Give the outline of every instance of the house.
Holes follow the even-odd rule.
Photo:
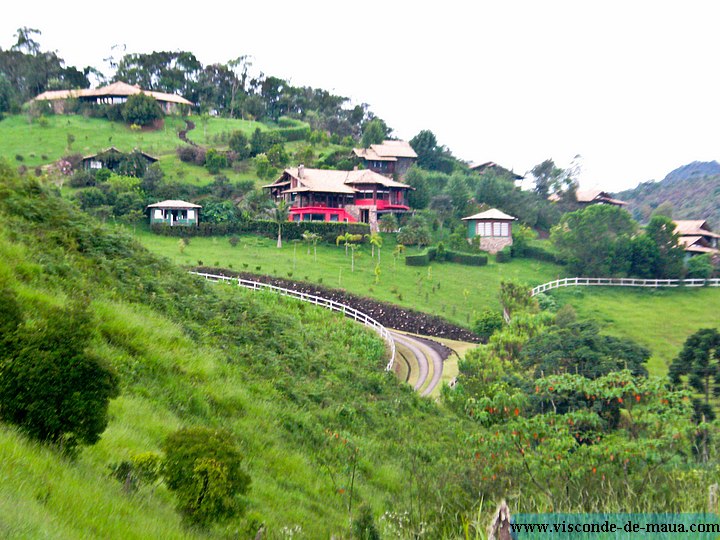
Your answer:
[[[499,176],[503,176],[511,179],[514,181],[520,181],[524,179],[524,176],[516,173],[510,169],[501,166],[494,162],[491,161],[478,164],[472,163],[469,165],[469,169],[481,175],[492,172]]]
[[[290,221],[301,221],[362,222],[368,223],[373,231],[378,231],[378,216],[385,213],[399,213],[408,211],[407,192],[411,187],[369,170],[338,171],[334,170],[308,169],[302,165],[298,167],[285,169],[281,177],[271,184],[264,186],[276,200],[286,200],[290,205]]]
[[[199,216],[202,206],[179,200],[167,200],[146,206],[150,215],[150,224],[166,224],[172,226],[197,226],[199,223]]]
[[[105,168],[117,173],[133,176],[142,176],[147,168],[149,166],[158,161],[158,159],[146,153],[136,149],[129,153],[124,153],[113,146],[99,153],[82,157],[81,165],[86,170],[97,170]]]
[[[609,193],[596,188],[583,190],[578,189],[575,193],[577,202],[582,206],[588,206],[594,204],[604,204],[622,207],[626,206],[629,203],[618,199],[614,199]],[[560,196],[556,193],[554,193],[547,198],[551,201],[556,202],[560,200]]]
[[[178,95],[160,92],[145,90],[136,85],[130,85],[121,81],[94,89],[60,90],[46,91],[35,97],[33,101],[49,101],[52,105],[55,112],[59,114],[63,113],[68,99],[76,99],[82,102],[111,105],[125,103],[130,95],[142,93],[152,96],[158,103],[165,114],[177,113],[181,106],[192,107],[193,103]]]
[[[516,220],[515,217],[508,215],[497,209],[492,209],[467,217],[461,219],[468,222],[468,242],[472,244],[474,237],[479,237],[479,245],[480,249],[491,253],[496,253],[504,248],[513,244],[512,235],[512,222]]]
[[[380,144],[373,144],[368,148],[357,148],[353,149],[354,155],[362,160],[362,163],[365,168],[383,175],[396,177],[402,179],[409,169],[417,159],[417,155],[408,142],[402,141],[387,140]]]
[[[720,234],[713,233],[705,220],[675,220],[674,223],[676,227],[675,232],[679,234],[679,243],[684,249],[688,257],[708,253],[716,256],[720,256]]]

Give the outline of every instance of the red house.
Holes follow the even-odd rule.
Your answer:
[[[314,221],[359,222],[368,223],[373,231],[378,231],[378,216],[385,213],[399,213],[408,211],[407,192],[411,187],[369,170],[338,171],[334,170],[306,169],[301,164],[298,168],[286,168],[281,177],[272,184],[264,186],[276,200],[286,200],[290,205],[290,221]]]

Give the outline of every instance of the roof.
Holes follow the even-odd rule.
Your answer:
[[[47,91],[35,97],[35,100],[55,100],[66,99],[76,97],[98,97],[121,96],[128,96],[143,93],[151,96],[159,101],[170,102],[179,104],[192,105],[192,103],[181,96],[167,93],[144,90],[138,86],[129,84],[121,81],[118,81],[105,86],[93,89],[63,90]]]
[[[153,204],[149,205],[148,204],[147,208],[202,208],[202,206],[191,203],[185,201],[177,200],[167,200]]]
[[[507,214],[506,214],[499,210],[494,208],[468,217],[462,218],[462,220],[481,220],[485,219],[502,220],[515,220],[516,218]]]
[[[266,188],[288,186],[287,177],[298,179],[298,188],[289,188],[284,192],[300,192],[305,191],[353,194],[357,191],[353,186],[357,184],[378,184],[384,187],[411,188],[406,184],[401,183],[369,170],[362,170],[344,171],[304,168],[300,174],[297,168],[289,168],[284,170],[283,175],[273,183],[262,187]]]
[[[619,205],[627,205],[627,202],[612,198],[608,193],[596,188],[595,189],[577,190],[576,193],[576,200],[581,203],[600,202]]]
[[[91,159],[96,157],[101,154],[104,154],[110,152],[121,154],[126,154],[114,146],[112,146],[95,154],[88,155],[83,157],[83,161]],[[133,151],[127,153],[137,152],[145,157],[149,160],[156,163],[159,159],[138,149],[134,149]]]
[[[404,141],[387,140],[380,144],[373,144],[368,148],[353,148],[354,154],[367,160],[380,161],[397,161],[397,158],[405,158],[416,159],[418,156],[408,142]]]
[[[706,220],[674,220],[676,227],[676,232],[682,236],[707,236],[716,238],[720,238],[720,234],[712,232],[708,226]]]
[[[501,166],[494,162],[491,161],[487,162],[478,164],[474,163],[470,163],[469,169],[477,172],[482,173],[488,169],[495,169],[502,173],[509,174],[512,178],[516,180],[520,180],[524,178],[524,176],[516,173],[510,169]]]

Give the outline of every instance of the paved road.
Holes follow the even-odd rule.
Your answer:
[[[433,368],[433,375],[426,387],[421,393],[421,396],[428,396],[440,382],[443,369],[443,360],[439,354],[420,340],[414,338],[413,336],[391,331],[393,338],[407,348],[415,357],[417,362],[419,373],[418,380],[414,387],[417,392],[426,382],[429,374],[429,362],[432,362]]]

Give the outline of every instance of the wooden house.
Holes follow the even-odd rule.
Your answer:
[[[113,146],[101,152],[83,157],[81,164],[84,169],[91,171],[105,168],[118,173],[133,176],[142,176],[147,168],[149,166],[158,161],[158,158],[136,149],[129,153],[124,153]]]
[[[499,176],[506,177],[516,182],[524,179],[524,176],[516,173],[512,170],[501,166],[494,162],[493,161],[478,164],[472,163],[469,165],[469,169],[481,175],[486,174],[493,173]]]
[[[688,257],[708,253],[714,256],[720,256],[720,234],[714,233],[708,225],[706,220],[674,220],[676,227],[675,231],[680,235],[679,242],[684,249]]]
[[[492,209],[461,219],[467,222],[468,227],[467,238],[469,243],[472,243],[476,237],[479,237],[479,248],[490,253],[496,253],[506,247],[512,245],[512,222],[517,219],[497,209]]]
[[[409,169],[416,161],[417,155],[408,142],[391,140],[387,140],[380,144],[373,144],[368,148],[355,148],[353,152],[355,156],[361,159],[364,168],[383,175],[402,179]]]
[[[407,196],[410,186],[396,181],[369,170],[338,171],[334,170],[308,169],[301,165],[299,167],[286,169],[274,183],[264,186],[276,200],[284,200],[290,204],[290,221],[303,221],[361,222],[368,223],[373,231],[378,231],[378,217],[385,213],[399,213],[408,211]]]
[[[614,198],[607,192],[597,189],[578,190],[575,192],[577,203],[584,207],[595,204],[604,204],[622,207],[626,206],[628,203],[624,201]],[[547,198],[551,201],[556,202],[560,200],[560,197],[556,192]]]
[[[202,206],[179,200],[167,200],[153,204],[148,205],[146,210],[149,210],[150,224],[166,224],[170,226],[196,226],[199,224],[200,210]]]
[[[138,85],[130,85],[122,81],[118,81],[105,86],[94,89],[60,90],[47,91],[35,97],[33,101],[47,101],[51,103],[55,112],[59,114],[64,112],[65,104],[68,99],[76,99],[80,101],[98,104],[114,105],[125,103],[130,95],[142,93],[149,95],[155,99],[165,113],[169,114],[183,111],[181,106],[192,107],[193,103],[179,95],[140,89]]]

